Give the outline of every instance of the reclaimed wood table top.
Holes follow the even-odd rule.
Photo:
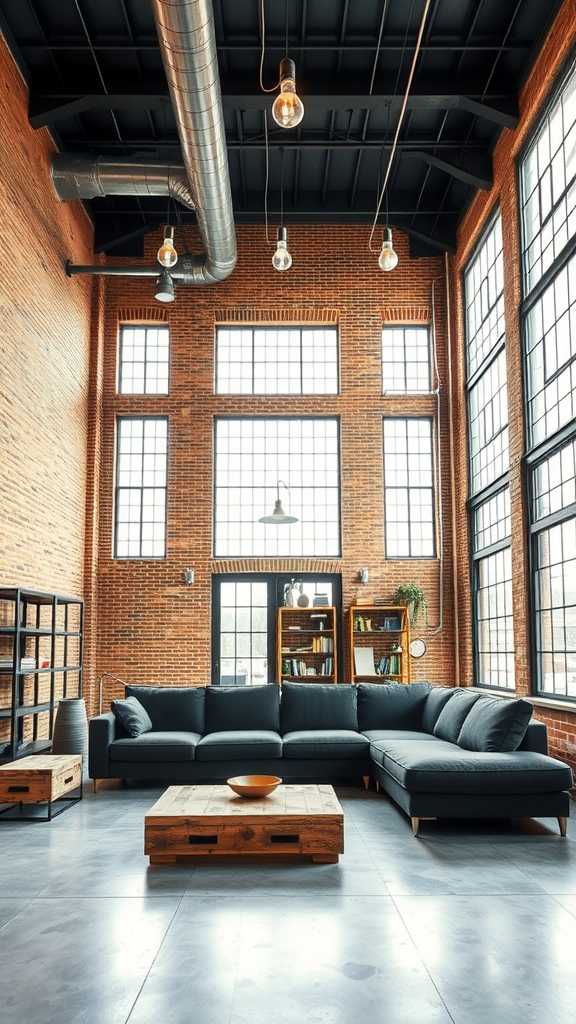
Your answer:
[[[268,820],[275,818],[321,818],[324,822],[331,819],[342,821],[343,812],[331,784],[280,785],[270,796],[256,798],[243,798],[234,793],[225,785],[170,786],[146,815],[146,821],[157,819],[200,818],[207,823],[210,819],[241,818],[244,822]]]
[[[82,759],[81,755],[76,755],[64,754],[60,755],[44,754],[38,754],[36,755],[29,755],[8,763],[0,765],[0,772],[36,773],[45,772],[55,772],[68,770],[72,767],[82,763]]]

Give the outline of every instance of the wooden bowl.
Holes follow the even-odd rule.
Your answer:
[[[282,781],[282,779],[278,777],[267,775],[250,775],[231,778],[227,780],[228,786],[238,795],[245,798],[255,798],[264,797],[273,792]]]

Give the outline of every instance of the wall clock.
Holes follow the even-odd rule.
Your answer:
[[[418,658],[422,657],[425,653],[427,648],[425,642],[420,638],[415,638],[410,643],[410,653],[413,658]]]

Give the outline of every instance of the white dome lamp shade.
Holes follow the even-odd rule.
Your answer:
[[[277,498],[273,512],[270,515],[261,517],[258,521],[261,523],[278,525],[287,524],[292,524],[298,522],[297,517],[285,514],[281,502],[279,488],[281,483],[288,492],[288,486],[281,480],[277,480]]]

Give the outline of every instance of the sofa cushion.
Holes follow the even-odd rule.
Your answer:
[[[456,688],[440,686],[433,686],[428,694],[423,711],[422,720],[422,728],[424,732],[432,734],[437,720],[444,706],[457,691]]]
[[[465,719],[458,738],[458,746],[475,751],[512,751],[517,750],[525,734],[532,715],[532,706],[528,701],[520,699],[508,700],[487,695],[480,696],[471,709]]]
[[[290,732],[310,730],[358,730],[358,723],[356,701],[356,688],[350,685],[338,684],[316,684],[287,682],[282,685],[281,706],[281,734],[285,735]]]
[[[204,706],[205,702],[205,687],[135,686],[135,685],[126,686],[126,695],[136,697],[144,707],[150,716],[154,730],[167,731],[188,731],[202,734],[205,730]]]
[[[279,689],[274,683],[248,687],[228,686],[209,686],[206,691],[206,733],[245,730],[263,730],[278,733],[280,725],[279,710]]]
[[[466,690],[457,688],[441,711],[433,729],[433,735],[439,738],[456,744],[464,721],[472,706],[478,699],[479,695]]]
[[[148,732],[135,738],[124,738],[115,740],[110,744],[109,755],[111,761],[136,762],[177,762],[194,760],[197,745],[200,738],[199,734],[185,731],[168,730]]]
[[[428,733],[424,733],[418,730],[413,730],[393,729],[388,730],[380,729],[367,730],[363,733],[370,743],[381,741],[400,740],[428,741],[439,742],[435,737]]]
[[[419,682],[410,685],[396,684],[380,684],[360,683],[357,687],[358,717],[359,730],[363,732],[375,729],[402,729],[417,730],[421,728],[423,710],[430,690],[430,683]]]
[[[547,755],[526,751],[482,753],[462,749],[445,741],[437,744],[398,741],[381,748],[379,742],[371,745],[372,756],[379,749],[380,762],[388,774],[401,786],[411,792],[432,793],[457,793],[508,794],[556,792],[570,790],[572,783],[572,773],[569,767]]]
[[[369,740],[354,730],[344,730],[328,729],[326,730],[316,730],[294,731],[283,735],[283,757],[287,759],[296,759],[303,758],[314,759],[337,758],[354,759],[368,756],[369,750]]]
[[[245,758],[254,759],[280,758],[282,754],[282,741],[278,733],[269,730],[242,729],[213,732],[206,735],[199,741],[196,751],[196,760],[201,761],[214,761]]]
[[[151,730],[152,728],[152,722],[147,712],[138,699],[133,696],[129,696],[123,699],[113,700],[111,703],[111,710],[123,727],[127,734],[131,737],[136,737]]]

